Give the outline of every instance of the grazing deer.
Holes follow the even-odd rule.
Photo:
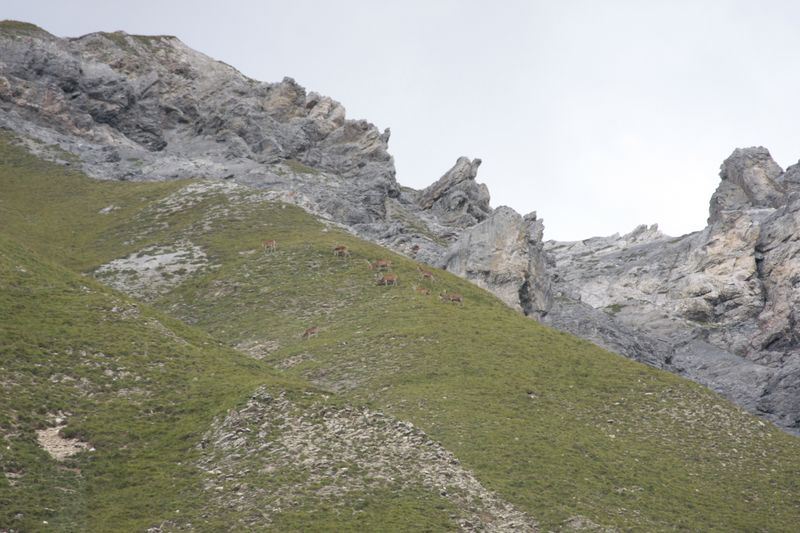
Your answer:
[[[264,240],[263,243],[263,248],[265,253],[268,252],[273,252],[277,250],[277,241],[273,239],[269,239],[271,240]]]
[[[388,260],[383,259],[379,259],[374,262],[367,261],[370,270],[387,271],[392,267],[392,262]]]
[[[337,257],[343,257],[347,258],[351,257],[351,252],[347,246],[343,245],[337,245],[333,250],[333,255]]]
[[[398,275],[393,273],[389,273],[385,274],[376,274],[376,281],[377,285],[385,285],[387,286],[392,285],[397,286],[399,279]]]
[[[449,293],[445,290],[444,292],[439,295],[439,296],[442,301],[446,301],[454,303],[458,303],[463,306],[463,296],[459,293]]]
[[[311,337],[316,336],[319,332],[319,327],[315,326],[306,329],[302,336],[303,339],[310,339]]]
[[[414,288],[416,292],[421,294],[424,295],[429,296],[431,292],[429,288],[421,287],[414,285]]]
[[[420,275],[421,279],[425,280],[429,280],[430,282],[434,282],[435,280],[433,273],[430,271],[425,270],[420,266],[418,265],[417,267],[420,273]]]

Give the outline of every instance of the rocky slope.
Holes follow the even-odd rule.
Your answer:
[[[73,39],[60,39],[33,25],[9,21],[0,24],[0,125],[34,140],[29,147],[43,157],[53,156],[37,144],[56,145],[73,156],[88,174],[99,179],[164,180],[188,177],[226,179],[271,191],[275,196],[349,227],[358,234],[437,266],[450,268],[496,292],[509,306],[544,313],[548,304],[548,282],[541,269],[541,223],[532,215],[508,219],[506,211],[496,214],[497,221],[475,231],[479,234],[493,231],[488,227],[519,230],[520,237],[500,249],[468,250],[471,240],[486,238],[461,232],[494,216],[486,186],[475,182],[480,159],[461,158],[435,183],[421,192],[398,186],[393,161],[388,152],[389,130],[381,132],[371,123],[346,119],[344,107],[331,99],[306,90],[289,78],[277,83],[264,83],[249,79],[231,67],[193,50],[172,36],[134,36],[123,33],[96,33]],[[496,275],[489,266],[502,264],[504,271]]]
[[[342,104],[304,89],[288,77],[279,83],[259,83],[167,36],[134,36],[123,33],[96,33],[73,39],[60,39],[33,25],[8,21],[0,23],[0,125],[27,139],[29,149],[43,157],[77,166],[98,179],[155,181],[189,177],[229,180],[264,190],[267,197],[297,204],[362,236],[423,262],[447,269],[493,292],[510,306],[624,355],[692,377],[793,432],[800,429],[800,369],[796,326],[799,167],[781,170],[764,149],[737,150],[723,165],[720,186],[711,201],[709,225],[703,231],[675,239],[659,234],[656,228],[640,228],[630,234],[570,243],[544,243],[542,221],[533,213],[523,216],[504,206],[493,210],[486,186],[476,182],[480,160],[462,157],[437,181],[421,192],[398,185],[388,145],[390,130],[380,131],[369,122],[348,120]]]
[[[782,171],[764,147],[736,149],[720,168],[721,183],[711,199],[708,225],[704,230],[675,239],[664,235],[654,227],[641,227],[627,235],[565,243],[547,242],[557,302],[547,320],[555,326],[594,340],[614,351],[688,376],[721,392],[749,410],[761,414],[794,433],[800,431],[800,348],[796,315],[800,298],[800,187],[797,182],[798,166]]]

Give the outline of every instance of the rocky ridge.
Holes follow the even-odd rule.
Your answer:
[[[297,204],[362,236],[432,265],[446,268],[488,289],[512,307],[627,356],[686,375],[717,390],[753,412],[759,413],[791,431],[800,431],[800,363],[796,316],[800,165],[782,171],[763,148],[738,149],[722,166],[720,186],[711,201],[709,225],[702,231],[674,239],[660,234],[655,227],[641,227],[629,234],[570,243],[544,242],[542,221],[533,213],[523,216],[506,207],[491,208],[488,188],[476,181],[480,159],[461,158],[437,181],[421,192],[399,186],[388,147],[390,130],[381,131],[367,121],[347,119],[342,104],[304,89],[290,78],[274,84],[248,79],[233,68],[189,48],[175,37],[96,33],[73,39],[60,39],[32,25],[9,21],[0,23],[0,127],[14,131],[36,155],[80,168],[98,179],[141,180],[204,178],[232,181],[264,190],[272,198]]]
[[[736,150],[721,166],[721,183],[711,199],[708,226],[701,231],[673,239],[660,233],[656,227],[641,226],[630,234],[565,243],[551,241],[546,244],[554,286],[555,305],[546,319],[553,325],[590,339],[624,355],[677,372],[716,389],[750,411],[764,416],[790,431],[800,434],[800,347],[796,317],[800,296],[800,236],[800,189],[794,180],[795,166],[783,172],[763,146]]]

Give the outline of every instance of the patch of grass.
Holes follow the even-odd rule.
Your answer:
[[[119,48],[126,52],[135,54],[135,51],[128,39],[130,37],[125,33],[121,31],[117,31],[115,32],[101,32],[101,35],[107,39],[112,42]]]
[[[31,23],[13,20],[2,20],[0,23],[0,32],[6,33],[12,35],[51,35],[43,29]]]

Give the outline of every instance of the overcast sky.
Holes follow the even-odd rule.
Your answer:
[[[343,102],[350,118],[363,118],[392,131],[390,145],[401,184],[422,188],[437,179],[462,155],[483,159],[478,178],[489,186],[493,206],[509,205],[523,214],[535,210],[546,224],[545,237],[563,240],[626,232],[643,223],[657,223],[667,234],[678,235],[704,228],[710,196],[718,184],[719,164],[738,146],[765,145],[783,168],[800,159],[800,2],[755,1],[467,1],[445,0],[409,1],[214,1],[1,0],[0,17],[30,21],[59,36],[76,36],[95,31],[176,35],[191,47],[230,64],[256,80],[277,81],[289,75],[307,88]]]

